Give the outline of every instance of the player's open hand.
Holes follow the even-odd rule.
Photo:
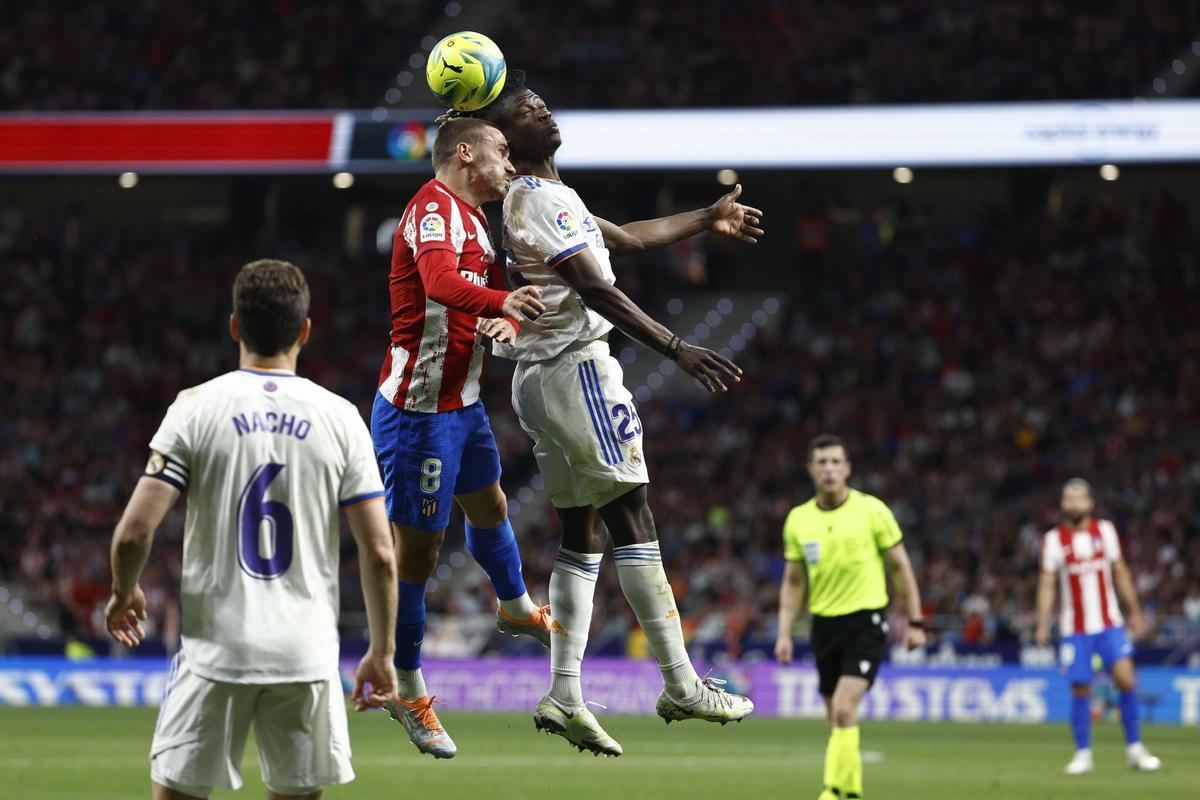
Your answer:
[[[511,344],[515,343],[517,332],[516,328],[506,319],[499,318],[482,320],[478,327],[478,332],[500,343]]]
[[[391,656],[378,653],[370,648],[360,661],[356,672],[355,683],[352,695],[356,711],[362,711],[374,708],[379,708],[397,696],[398,680]]]
[[[1035,644],[1042,647],[1048,645],[1050,641],[1050,637],[1049,626],[1042,624],[1038,624],[1035,631]]]
[[[761,210],[738,203],[742,188],[740,183],[708,208],[712,231],[753,244],[765,233],[760,227],[763,214]]]
[[[775,657],[780,664],[789,664],[793,661],[794,649],[794,642],[790,636],[782,636],[777,639],[774,650]]]
[[[140,586],[135,586],[134,591],[124,598],[114,594],[110,597],[105,610],[106,627],[110,636],[119,643],[129,647],[135,647],[146,637],[141,621],[147,619],[146,598]]]
[[[534,286],[522,286],[510,293],[503,302],[502,307],[503,315],[515,318],[518,314],[523,314],[532,319],[544,312],[546,307],[540,300],[541,288]]]
[[[740,381],[741,368],[722,355],[702,347],[690,345],[685,342],[680,342],[676,362],[682,371],[695,378],[710,392],[720,392],[727,391],[727,385]]]

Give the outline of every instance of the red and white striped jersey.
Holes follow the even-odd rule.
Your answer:
[[[452,310],[428,297],[417,266],[418,258],[430,250],[446,250],[456,255],[458,273],[476,286],[504,289],[502,272],[498,269],[485,217],[435,178],[424,184],[409,203],[394,234],[390,277],[391,345],[381,369],[378,391],[397,407],[411,412],[434,413],[467,407],[478,400],[484,349],[476,332],[480,319],[475,315]]]
[[[1122,559],[1121,546],[1115,526],[1108,520],[1094,519],[1086,530],[1074,530],[1066,523],[1044,534],[1042,553],[1042,572],[1059,574],[1061,594],[1060,634],[1066,636],[1080,633],[1092,634],[1123,625],[1124,621],[1119,608],[1112,575],[1112,564]]]

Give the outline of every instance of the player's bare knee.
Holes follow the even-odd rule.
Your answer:
[[[477,528],[493,528],[503,523],[508,516],[508,510],[507,499],[503,492],[498,492],[488,503],[476,506],[469,510],[464,509],[471,524]]]
[[[852,727],[857,724],[858,713],[857,704],[853,704],[842,700],[835,701],[832,713],[832,720],[833,726],[841,728]]]
[[[398,579],[410,583],[425,583],[433,573],[437,565],[441,545],[444,539],[444,530],[435,534],[415,529],[401,528],[401,534],[398,540],[397,557]]]
[[[152,796],[153,800],[202,800],[199,797],[182,792],[166,786],[155,781],[152,781]]]
[[[619,547],[634,544],[643,544],[657,540],[653,516],[648,505],[646,486],[643,484],[614,500],[598,510],[610,533],[614,546]]]

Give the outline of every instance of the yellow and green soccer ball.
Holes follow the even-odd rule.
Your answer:
[[[445,106],[461,111],[475,111],[494,101],[504,87],[507,71],[503,54],[490,38],[475,32],[466,31],[449,35],[441,40],[433,49],[427,61],[426,74],[429,87]]]

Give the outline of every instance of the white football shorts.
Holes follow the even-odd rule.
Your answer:
[[[513,376],[513,404],[522,426],[533,439],[535,456],[548,494],[554,506],[561,508],[590,506],[601,507],[649,480],[643,447],[642,426],[630,392],[623,385],[623,370],[602,339],[570,347],[555,358],[537,362],[519,362]]]
[[[239,770],[250,726],[254,727],[263,782],[273,792],[288,795],[312,794],[325,786],[348,783],[353,780],[347,716],[340,677],[310,683],[242,684],[211,681],[190,672],[181,653],[174,661],[151,747],[151,776],[155,782],[190,795],[207,798],[215,788],[240,789],[243,782]]]

